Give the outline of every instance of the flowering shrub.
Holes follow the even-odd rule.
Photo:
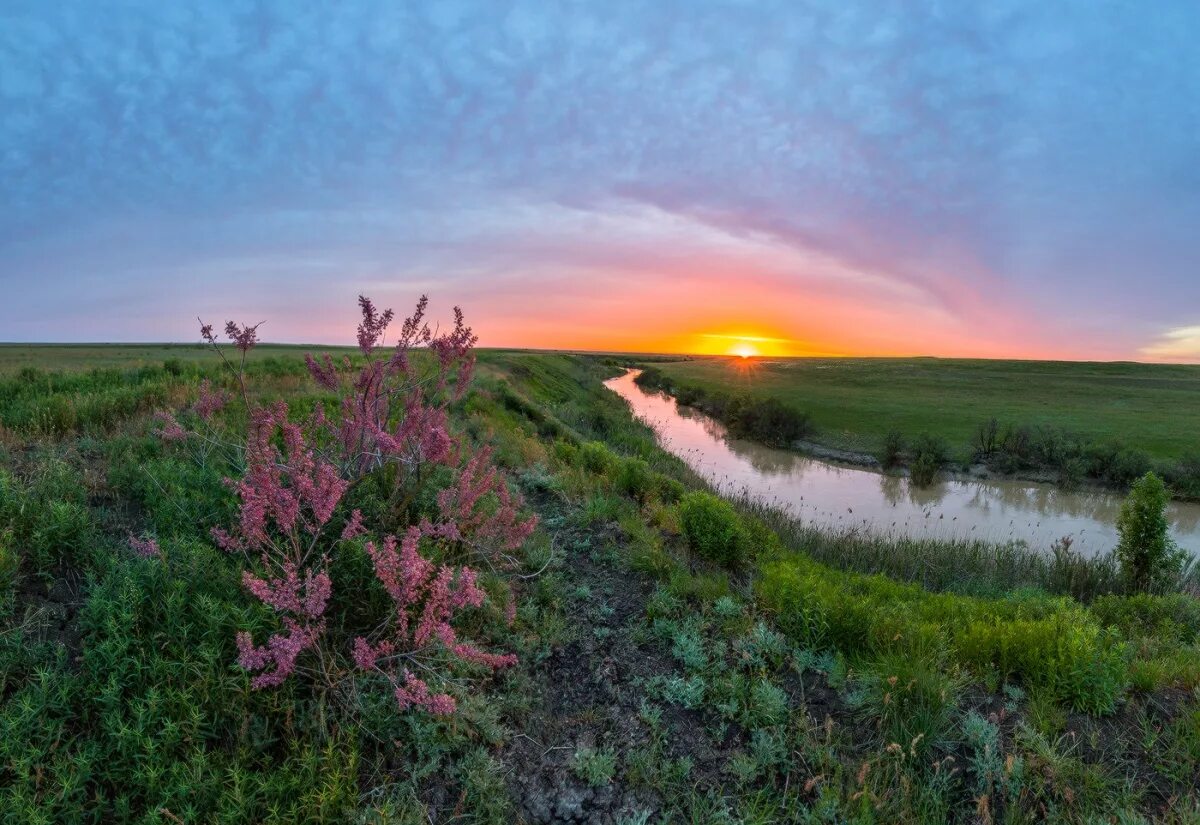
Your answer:
[[[211,325],[201,324],[201,332],[233,373],[248,409],[248,431],[240,451],[241,478],[227,481],[238,498],[238,518],[231,526],[211,531],[220,548],[245,556],[244,588],[278,616],[279,628],[259,645],[248,631],[237,634],[238,663],[253,675],[253,688],[283,684],[311,656],[311,672],[331,684],[356,672],[380,674],[388,681],[400,709],[419,708],[438,715],[455,711],[455,697],[439,690],[460,663],[495,670],[515,663],[515,656],[489,653],[460,637],[453,623],[460,610],[481,606],[487,600],[474,567],[435,564],[421,550],[440,543],[446,551],[501,570],[535,527],[535,518],[525,518],[486,449],[474,452],[451,432],[447,409],[470,385],[476,338],[456,307],[454,328],[438,335],[425,321],[427,298],[421,297],[413,314],[402,322],[397,342],[384,353],[384,334],[395,316],[360,296],[361,321],[356,332],[362,365],[306,356],[307,367],[316,384],[340,397],[335,415],[319,403],[310,415],[299,414],[283,400],[255,405],[246,382],[245,356],[257,343],[257,327],[226,323],[226,335],[242,355],[237,367],[222,354]],[[371,533],[388,533],[365,544],[377,585],[389,596],[391,609],[365,634],[339,630],[347,623],[328,615],[335,587],[332,572],[337,554],[355,550],[354,538]],[[206,382],[191,410],[211,431],[189,434],[172,415],[162,418],[159,433],[173,442],[194,435],[212,443],[211,420],[230,400]],[[375,524],[345,502],[351,491],[370,478],[384,491],[386,508]],[[451,471],[453,481],[434,496],[436,511],[417,518],[410,513],[412,503],[437,466]]]
[[[151,538],[142,538],[130,534],[128,538],[129,545],[135,554],[143,558],[157,558],[161,556],[161,550],[155,539]]]

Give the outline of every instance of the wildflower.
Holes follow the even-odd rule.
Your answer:
[[[365,670],[374,669],[379,658],[390,656],[394,650],[394,645],[389,640],[385,640],[373,647],[364,637],[356,637],[354,644],[352,657],[359,668]]]
[[[151,538],[143,539],[130,534],[128,538],[128,542],[131,549],[139,556],[143,558],[154,558],[161,557],[161,550],[155,539]]]
[[[169,442],[177,442],[186,440],[188,434],[172,414],[165,412],[160,412],[155,414],[155,420],[160,424],[159,428],[154,432],[163,440]]]
[[[256,555],[258,568],[242,573],[245,590],[277,614],[280,628],[259,646],[248,632],[237,634],[238,664],[254,674],[253,688],[278,686],[297,670],[300,657],[310,651],[323,662],[313,673],[334,674],[347,654],[356,670],[380,673],[391,683],[398,707],[443,715],[455,712],[456,699],[434,688],[460,663],[494,671],[517,662],[512,654],[492,653],[459,636],[454,623],[461,612],[482,606],[487,598],[474,567],[436,564],[422,553],[422,543],[456,543],[494,562],[526,540],[537,520],[521,515],[522,503],[495,468],[488,450],[471,453],[452,431],[447,407],[466,391],[474,363],[475,336],[456,307],[454,328],[439,335],[424,321],[428,300],[424,295],[402,325],[390,356],[376,356],[395,314],[361,296],[357,342],[366,362],[355,371],[348,358],[338,367],[329,355],[305,357],[308,372],[320,387],[342,395],[335,412],[318,403],[311,416],[297,416],[284,401],[252,406],[243,373],[216,350],[238,381],[249,415],[242,476],[227,482],[239,499],[236,524],[212,530],[213,539],[222,549]],[[409,496],[425,482],[433,465],[451,468],[455,482],[435,497],[436,514],[365,546],[377,584],[390,597],[390,609],[368,635],[327,639],[327,619],[333,587],[329,555],[340,550],[339,543],[368,533],[361,509],[337,516],[350,487],[379,470],[398,498]],[[193,410],[204,420],[223,407],[228,399],[205,383]],[[244,354],[257,343],[257,327],[226,323],[225,335]],[[427,346],[433,356],[434,370],[419,372],[409,356],[413,347]],[[201,337],[215,345],[212,325],[201,323]],[[504,609],[510,625],[517,608],[511,598]],[[420,678],[404,666],[421,661]],[[330,523],[341,525],[340,534],[326,533]],[[345,626],[339,618],[328,626]]]
[[[265,646],[255,646],[249,633],[241,632],[237,635],[238,659],[239,665],[249,671],[266,671],[253,678],[250,685],[256,689],[280,685],[295,671],[297,660],[301,653],[314,646],[323,626],[304,626],[291,619],[284,619],[287,634],[281,633],[272,634]]]
[[[339,388],[339,381],[336,368],[330,355],[326,353],[320,363],[310,354],[305,355],[306,366],[317,384],[328,390],[335,391]]]
[[[433,715],[452,715],[456,709],[456,700],[447,694],[432,694],[426,682],[406,671],[404,675],[405,683],[395,687],[395,696],[401,709],[413,706],[425,707]]]
[[[228,400],[227,395],[219,390],[213,390],[208,379],[203,379],[200,385],[198,398],[191,409],[203,420],[208,420],[217,412],[224,408]]]
[[[243,571],[243,584],[250,593],[278,612],[291,613],[314,619],[322,615],[331,592],[331,580],[326,572],[307,570],[301,578],[295,564],[289,560],[282,563],[282,576],[267,580],[258,577],[247,571]]]
[[[244,355],[257,344],[257,330],[261,323],[242,327],[232,321],[227,321],[225,328],[226,335],[239,351]]]
[[[372,301],[361,294],[358,299],[363,318],[358,328],[357,335],[358,344],[363,354],[369,356],[377,345],[382,341],[383,335],[393,316],[393,311],[389,308],[382,313],[378,313]]]
[[[362,524],[363,516],[361,510],[355,508],[352,513],[343,530],[340,537],[342,541],[350,540],[366,532],[365,531]]]

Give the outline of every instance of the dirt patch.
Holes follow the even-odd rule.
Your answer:
[[[654,734],[640,716],[647,680],[678,673],[678,666],[661,645],[636,632],[644,623],[646,605],[655,587],[647,578],[595,557],[596,550],[620,541],[621,534],[614,524],[563,536],[568,553],[562,569],[578,595],[570,610],[579,617],[576,638],[553,651],[531,674],[537,686],[533,712],[526,729],[506,746],[500,758],[506,767],[509,789],[523,819],[530,823],[610,823],[641,814],[657,815],[665,807],[656,790],[630,781],[622,765],[633,751],[649,747]],[[688,780],[704,784],[717,780],[731,752],[741,746],[741,731],[729,730],[723,742],[710,741],[708,714],[664,705],[660,725],[666,729],[664,759],[686,756],[693,765]],[[574,760],[577,752],[613,752],[618,764],[611,781],[590,785],[577,774]]]
[[[76,619],[83,604],[83,581],[78,571],[63,568],[54,570],[48,578],[29,575],[23,576],[18,580],[15,590],[14,626],[30,642],[48,642],[62,645],[66,648],[68,667],[75,669],[82,650],[82,636],[78,628]]]

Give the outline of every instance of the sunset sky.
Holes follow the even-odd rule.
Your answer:
[[[0,12],[0,341],[195,340],[195,317],[259,321],[269,341],[350,342],[359,292],[403,311],[424,291],[443,318],[460,302],[485,345],[728,353],[753,338],[756,351],[775,354],[910,354],[1200,361],[1200,3],[1160,2],[658,2],[119,2],[6,0]]]

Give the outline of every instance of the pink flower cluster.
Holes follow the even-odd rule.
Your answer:
[[[193,404],[192,409],[201,419],[207,421],[216,413],[223,409],[228,402],[228,396],[223,392],[212,388],[207,378],[200,383],[198,400]]]
[[[159,426],[155,433],[163,440],[169,442],[178,442],[186,440],[188,433],[177,420],[174,415],[166,412],[157,412],[154,417]]]
[[[129,534],[128,541],[131,549],[139,556],[143,558],[157,558],[162,556],[161,550],[155,539],[151,538],[142,538]]]
[[[238,531],[234,537],[217,528],[213,533],[220,546],[228,550],[273,550],[279,536],[285,537],[293,550],[299,551],[306,538],[317,538],[330,520],[349,483],[340,477],[335,466],[317,455],[307,444],[302,426],[288,421],[288,407],[283,401],[252,410],[245,452],[246,474],[234,485],[240,500]],[[278,434],[282,449],[275,445]]]
[[[323,624],[302,624],[290,618],[283,618],[286,633],[275,633],[270,636],[266,645],[256,647],[250,634],[246,632],[239,632],[236,640],[239,653],[238,664],[248,671],[264,671],[251,679],[251,686],[256,689],[275,686],[283,683],[295,671],[300,654],[316,646],[320,635],[324,628]]]
[[[447,678],[455,662],[472,663],[493,670],[515,663],[515,656],[492,654],[460,639],[453,624],[459,611],[481,606],[487,598],[472,568],[435,564],[421,554],[422,542],[449,542],[488,558],[521,545],[537,522],[520,515],[521,501],[513,496],[485,450],[471,454],[452,432],[447,406],[465,392],[473,369],[475,337],[456,307],[454,328],[437,335],[424,320],[428,300],[423,296],[407,319],[390,354],[378,355],[394,315],[360,296],[361,319],[356,336],[365,363],[355,372],[348,358],[339,367],[330,356],[305,358],[315,383],[342,396],[339,413],[327,419],[320,404],[308,418],[294,418],[283,401],[250,408],[242,478],[229,483],[239,499],[239,518],[231,530],[212,531],[219,546],[257,559],[256,571],[242,574],[246,591],[277,614],[281,626],[261,646],[245,631],[237,636],[240,666],[254,673],[253,688],[279,685],[298,669],[301,656],[310,652],[321,659],[320,674],[337,673],[339,659],[347,653],[357,669],[385,675],[401,709],[420,708],[435,714],[453,713],[457,700],[429,683]],[[429,477],[430,464],[455,468],[455,482],[437,495],[438,516],[409,527],[399,542],[393,535],[366,545],[378,584],[388,593],[393,607],[370,634],[328,643],[327,635],[343,621],[326,622],[334,590],[329,558],[370,529],[359,509],[335,517],[351,486],[386,467],[393,502],[409,499]],[[229,401],[205,382],[193,410],[205,421]],[[257,342],[257,325],[241,327],[229,321],[224,331],[244,356]],[[164,433],[187,435],[173,418],[163,426]],[[212,325],[202,325],[201,335],[215,346]],[[248,406],[244,372],[234,372]],[[412,354],[424,346],[432,357]],[[420,662],[421,677],[411,670]]]
[[[496,467],[490,464],[491,448],[482,448],[464,465],[454,485],[439,492],[437,499],[440,512],[446,524],[454,529],[456,538],[477,543],[493,541],[499,547],[510,550],[521,546],[536,527],[536,518],[522,518],[519,511],[521,503],[513,497]],[[495,499],[495,507],[488,507],[486,499],[489,495]]]
[[[456,701],[448,695],[431,693],[426,682],[405,669],[398,679],[395,667],[381,667],[380,660],[390,665],[389,656],[399,649],[415,654],[432,645],[440,645],[458,658],[496,670],[516,663],[516,656],[490,654],[460,640],[450,621],[459,610],[482,605],[487,594],[478,586],[476,572],[467,567],[455,569],[447,565],[435,565],[420,554],[419,547],[424,532],[418,527],[410,527],[401,541],[390,535],[379,545],[368,541],[367,551],[373,562],[376,576],[392,599],[394,608],[389,637],[375,645],[360,636],[354,642],[354,660],[361,669],[381,669],[391,680],[401,709],[414,705],[423,706],[435,713],[453,713]]]

